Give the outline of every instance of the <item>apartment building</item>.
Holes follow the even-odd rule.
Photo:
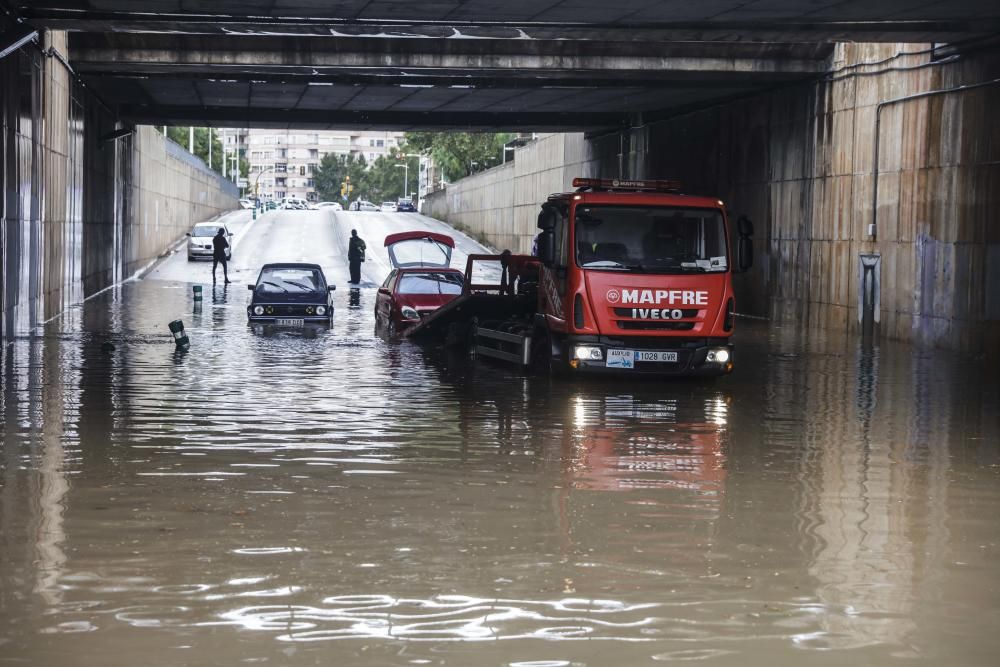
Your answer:
[[[403,142],[403,132],[361,131],[318,131],[250,129],[246,137],[246,158],[249,163],[249,195],[256,191],[261,199],[278,199],[293,197],[318,202],[313,175],[323,157],[329,153],[362,155],[369,164],[380,156],[390,153]]]

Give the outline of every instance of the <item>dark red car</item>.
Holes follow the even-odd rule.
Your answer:
[[[450,268],[451,256],[455,241],[447,235],[423,231],[412,231],[388,235],[384,241],[393,269],[378,291],[375,308],[376,325],[391,335],[399,333],[425,316],[460,295],[464,281],[464,272]]]

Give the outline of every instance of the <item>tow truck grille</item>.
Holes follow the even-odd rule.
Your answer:
[[[663,330],[686,331],[693,330],[695,322],[677,321],[660,321],[638,320],[618,320],[617,323],[619,328],[623,330]]]

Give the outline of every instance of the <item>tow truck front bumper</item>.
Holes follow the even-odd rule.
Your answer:
[[[560,355],[571,373],[619,375],[715,377],[731,373],[733,369],[733,347],[726,338],[690,339],[678,341],[667,338],[613,338],[602,336],[568,336],[562,343]]]

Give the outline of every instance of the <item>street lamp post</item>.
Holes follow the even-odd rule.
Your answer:
[[[404,164],[397,164],[393,166],[400,168],[404,168],[403,198],[407,198],[407,194],[406,192],[408,184],[408,166],[405,162]]]
[[[257,210],[259,206],[259,191],[258,189],[259,179],[262,174],[269,171],[273,171],[275,167],[273,165],[260,171],[255,178],[253,192],[254,190],[255,204],[253,210],[253,219],[256,219],[257,215]]]
[[[397,167],[401,166],[404,167],[404,182],[403,195],[405,199],[410,199],[410,196],[407,190],[408,188],[408,159],[412,157],[421,158],[421,154],[401,154],[401,153],[396,156],[403,159],[403,165],[396,164]]]

